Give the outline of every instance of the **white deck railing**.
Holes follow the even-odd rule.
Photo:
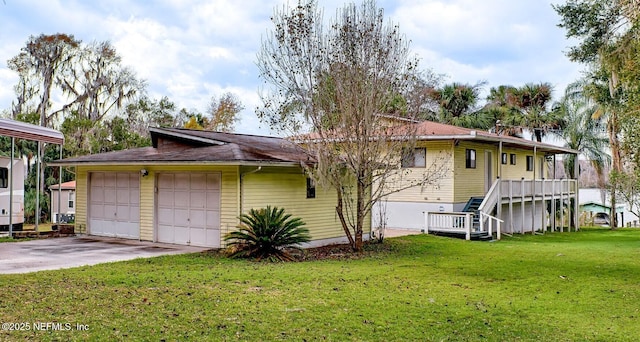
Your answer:
[[[489,236],[493,236],[493,229],[495,224],[496,237],[498,241],[501,239],[501,228],[504,221],[495,217],[480,211],[480,231],[484,232],[486,227],[488,232]]]
[[[473,223],[472,222],[473,213],[467,212],[452,212],[448,213],[440,212],[424,212],[425,222],[425,231],[428,235],[430,229],[441,232],[450,232],[465,233],[466,240],[470,240],[472,227]]]

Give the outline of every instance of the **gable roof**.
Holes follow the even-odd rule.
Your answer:
[[[54,190],[58,190],[59,186],[61,186],[61,189],[64,190],[75,190],[76,186],[76,182],[74,179],[73,181],[65,182],[61,184],[54,184],[50,186],[49,185],[49,189]]]
[[[161,163],[178,164],[193,163],[238,164],[278,164],[297,165],[312,162],[311,158],[300,146],[282,138],[207,131],[193,130],[178,128],[150,128],[150,132],[153,146],[69,158],[50,163],[52,165],[101,164],[138,164]],[[161,142],[179,143],[180,148],[174,149],[163,149]]]

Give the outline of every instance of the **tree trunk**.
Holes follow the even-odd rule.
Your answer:
[[[364,200],[365,202],[365,190],[364,181],[365,177],[364,173],[361,169],[358,173],[357,186],[357,204],[356,211],[357,209],[356,218],[355,244],[354,249],[357,252],[362,251],[363,247],[363,230],[365,211]]]
[[[343,207],[343,196],[342,191],[341,189],[337,189],[337,201],[336,212],[338,216],[344,231],[348,239],[350,244],[354,249],[356,248],[356,244],[352,235],[351,232],[350,228],[347,223],[344,216]]]
[[[617,108],[614,108],[611,112],[609,118],[608,125],[607,125],[612,158],[612,171],[616,173],[620,174],[622,170],[620,144],[618,137],[619,128],[618,125],[618,115]],[[617,181],[614,179],[613,183],[611,185],[611,204],[610,217],[611,229],[615,229],[617,226],[616,201]],[[615,94],[618,80],[615,72],[612,72],[609,81],[609,88],[611,99],[615,98]]]

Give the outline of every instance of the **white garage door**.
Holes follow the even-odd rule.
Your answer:
[[[219,173],[160,173],[157,178],[157,241],[162,242],[216,248],[220,247],[220,189],[221,177]]]
[[[139,186],[140,182],[138,173],[116,172],[91,172],[89,182],[90,186],[89,203],[89,234],[94,235],[138,239],[140,235],[140,192]]]

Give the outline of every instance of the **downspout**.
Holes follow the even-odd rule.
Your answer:
[[[243,211],[243,202],[244,198],[243,194],[244,192],[243,179],[245,175],[256,173],[262,170],[262,166],[260,165],[255,169],[244,173],[240,173],[239,180],[239,216],[242,215]]]

